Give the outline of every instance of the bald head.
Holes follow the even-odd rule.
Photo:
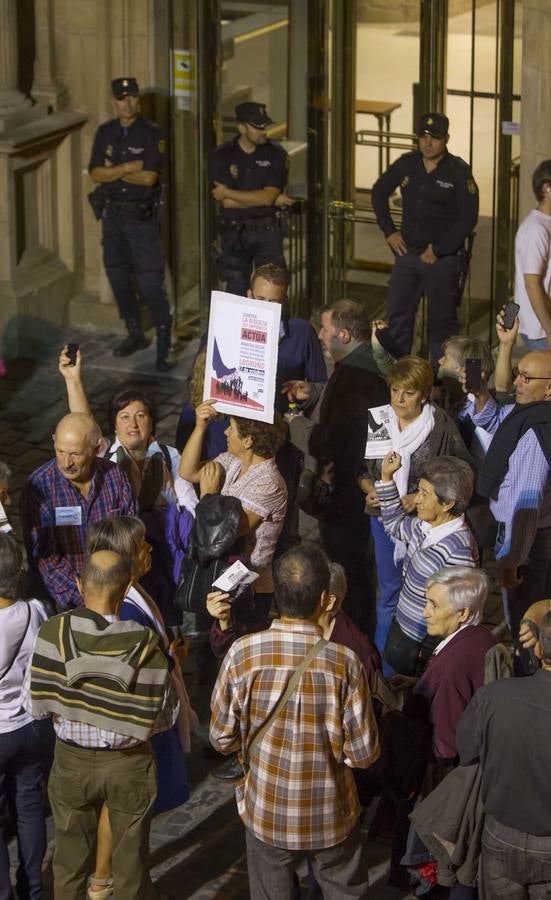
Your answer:
[[[520,361],[518,365],[518,373],[514,382],[516,390],[516,399],[519,404],[551,400],[551,351],[534,351],[526,354]]]
[[[101,437],[101,433],[98,425],[92,417],[84,413],[69,413],[60,420],[57,425],[54,436],[54,440],[61,440],[68,436],[77,437],[87,442],[89,446],[95,449]]]
[[[84,485],[91,480],[92,464],[97,452],[101,434],[99,427],[91,416],[81,413],[72,413],[63,417],[58,424],[53,437],[57,464],[59,471],[67,480],[76,485]]]
[[[117,613],[131,580],[131,570],[128,560],[111,551],[101,550],[90,555],[81,574],[80,587],[86,606],[102,613]]]

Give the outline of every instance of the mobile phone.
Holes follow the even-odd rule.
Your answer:
[[[67,355],[69,359],[69,365],[75,366],[76,364],[77,353],[79,349],[79,343],[69,343],[67,346]]]
[[[513,301],[509,301],[505,306],[502,314],[503,322],[503,327],[507,330],[511,330],[514,324],[520,308],[519,304],[518,304]]]
[[[465,361],[466,385],[467,392],[479,390],[482,385],[482,380],[481,359],[467,358]]]
[[[526,675],[532,675],[539,669],[539,663],[534,650],[534,647],[525,647],[519,639],[516,640],[516,648],[521,664]]]

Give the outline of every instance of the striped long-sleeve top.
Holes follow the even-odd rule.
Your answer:
[[[426,637],[427,631],[423,613],[426,601],[426,584],[428,577],[444,566],[464,565],[478,567],[478,554],[475,539],[462,516],[434,529],[427,523],[405,513],[395,483],[376,482],[375,486],[381,506],[381,515],[386,532],[407,545],[403,569],[403,580],[395,615],[399,625],[406,634],[420,642]]]

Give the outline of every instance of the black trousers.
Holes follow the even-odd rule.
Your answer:
[[[221,255],[220,274],[222,279],[226,281],[226,291],[240,296],[246,296],[249,287],[253,269],[271,263],[282,268],[287,269],[285,258],[283,254],[283,241],[284,233],[279,227],[252,232],[244,230],[240,231],[230,229],[224,232],[221,237]]]
[[[458,321],[457,314],[461,268],[461,258],[459,254],[443,257],[432,264],[423,263],[419,256],[409,252],[402,256],[396,256],[389,286],[387,308],[390,331],[392,336],[404,354],[410,354],[413,339],[415,318],[421,295],[425,293],[427,300],[427,311],[429,346],[431,364],[436,364],[441,354],[442,343],[448,338],[458,333]]]
[[[343,610],[362,631],[374,639],[376,624],[376,605],[374,553],[372,547],[370,523],[370,517],[364,513],[363,495],[357,485],[351,484],[336,487],[328,507],[319,522],[319,528],[323,547],[329,558],[343,566],[348,584],[348,590],[343,605]]]
[[[137,286],[150,312],[152,322],[157,327],[171,324],[170,308],[164,285],[165,256],[162,248],[158,224],[155,216],[145,220],[108,207],[102,218],[102,241],[104,266],[122,319],[139,319],[139,304],[136,290]]]

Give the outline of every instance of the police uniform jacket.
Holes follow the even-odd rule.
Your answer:
[[[253,191],[268,187],[276,187],[279,191],[283,191],[287,177],[288,161],[287,153],[279,144],[269,141],[265,144],[257,147],[252,153],[247,153],[239,146],[239,136],[217,147],[214,153],[212,172],[213,181],[223,184],[230,189],[242,191]],[[268,217],[276,213],[274,206],[259,206],[246,209],[228,209],[220,208],[220,216],[226,219],[238,221]]]
[[[145,171],[160,172],[166,145],[162,131],[156,124],[138,115],[135,121],[128,127],[123,128],[118,119],[111,120],[101,125],[96,132],[89,165],[89,171],[97,167],[114,166],[127,162],[141,160]],[[149,186],[131,184],[121,179],[102,185],[109,198],[121,201],[147,201],[155,195],[158,186]]]
[[[373,186],[372,201],[378,224],[386,238],[400,229],[407,246],[423,250],[430,242],[437,257],[451,255],[457,252],[476,225],[478,214],[478,190],[470,168],[462,159],[446,152],[434,170],[428,173],[425,168],[421,151],[415,151],[405,154],[395,161]],[[401,230],[393,221],[389,208],[389,197],[399,186],[401,191],[403,207],[403,217]]]

